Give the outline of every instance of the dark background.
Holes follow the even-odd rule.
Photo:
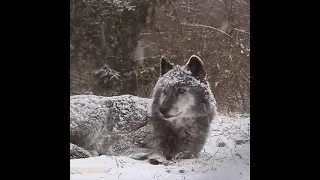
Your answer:
[[[226,114],[233,112],[250,113],[250,0],[166,0],[151,0],[107,1],[93,0],[89,1],[77,0],[70,0],[70,95],[85,94],[91,94],[107,96],[130,94],[149,98],[159,75],[159,65],[160,57],[164,56],[176,64],[183,65],[192,54],[198,55],[204,62],[209,81],[211,85],[211,89],[217,101],[219,112]]]

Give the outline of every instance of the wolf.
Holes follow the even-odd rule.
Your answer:
[[[70,159],[84,158],[101,155],[129,155],[135,147],[145,146],[146,137],[149,137],[146,124],[150,118],[149,107],[150,107],[151,99],[143,98],[130,95],[126,95],[107,97],[92,95],[77,95],[70,97]]]
[[[169,160],[176,158],[186,159],[198,156],[204,145],[208,136],[211,122],[213,121],[216,115],[216,102],[211,90],[204,67],[203,61],[197,55],[192,55],[184,66],[174,65],[163,57],[160,59],[160,76],[153,90],[152,99],[144,98],[128,95],[106,97],[91,95],[79,95],[70,97],[70,159],[75,158],[83,158],[101,155],[124,155],[139,160],[148,159],[151,164],[165,164]]]

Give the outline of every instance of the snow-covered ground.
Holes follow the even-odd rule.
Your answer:
[[[145,161],[134,160],[130,158],[122,156],[114,156],[112,157],[102,156],[84,159],[80,159],[70,160],[70,173],[71,179],[76,180],[106,179],[111,180],[150,180],[154,179],[175,180],[208,180],[212,179],[217,180],[250,180],[250,117],[236,117],[218,116],[213,123],[211,127],[211,131],[205,147],[198,159],[178,160],[175,162],[170,162],[168,166],[162,165],[152,165]]]

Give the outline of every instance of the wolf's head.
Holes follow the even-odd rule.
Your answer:
[[[188,61],[184,66],[175,66],[169,62],[163,57],[161,59],[161,75],[155,87],[153,97],[152,110],[152,114],[160,116],[165,120],[170,121],[184,117],[193,117],[213,114],[215,110],[215,101],[210,89],[210,86],[207,80],[206,74],[204,69],[202,60],[198,56],[192,55]]]

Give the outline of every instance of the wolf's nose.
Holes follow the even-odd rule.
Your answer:
[[[160,107],[159,110],[162,115],[163,115],[167,113],[167,109],[162,107]]]
[[[166,118],[170,118],[171,117],[168,113],[168,108],[160,108],[159,110],[162,116],[162,117]]]

